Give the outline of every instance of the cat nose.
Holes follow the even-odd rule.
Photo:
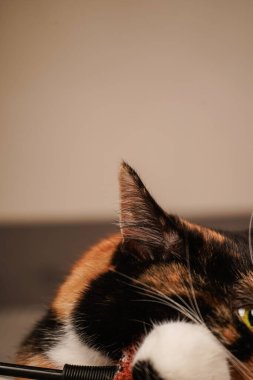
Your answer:
[[[133,380],[164,380],[158,373],[152,365],[152,363],[148,360],[142,360],[136,362],[132,370],[132,374]]]

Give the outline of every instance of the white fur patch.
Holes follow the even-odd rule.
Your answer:
[[[163,379],[174,380],[230,380],[230,375],[226,351],[208,329],[203,326],[191,323],[183,322],[168,322],[160,325],[155,325],[153,329],[147,336],[138,350],[134,359],[134,364],[141,360],[149,360],[158,373]]]
[[[65,363],[69,364],[82,365],[92,365],[97,366],[104,365],[108,365],[112,364],[111,360],[102,354],[98,351],[89,347],[81,342],[77,335],[72,328],[68,325],[65,329],[64,334],[60,341],[51,349],[47,353],[48,358],[59,367],[63,367]]]

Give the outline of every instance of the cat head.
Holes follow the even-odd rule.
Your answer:
[[[122,238],[118,239],[111,256],[108,268],[93,281],[75,309],[76,328],[86,341],[88,335],[92,346],[98,348],[111,358],[116,360],[134,344],[136,353],[133,362],[134,379],[193,380],[223,380],[253,377],[247,377],[253,370],[253,266],[249,249],[248,232],[228,232],[197,225],[177,216],[166,213],[152,197],[135,171],[124,162],[120,170],[120,227]]]
[[[235,233],[218,230],[196,225],[174,215],[167,214],[157,203],[150,194],[137,174],[129,165],[123,162],[120,172],[121,215],[120,220],[121,231],[123,238],[122,252],[130,252],[136,259],[135,269],[142,263],[146,263],[147,268],[139,277],[136,286],[143,287],[143,293],[147,293],[158,302],[163,302],[175,312],[174,316],[158,318],[158,330],[162,330],[160,323],[173,320],[186,320],[205,329],[220,343],[224,349],[225,356],[233,368],[238,370],[246,376],[252,371],[253,365],[253,266],[249,243],[249,231]],[[151,365],[152,359],[143,361],[149,355],[145,351],[146,346],[151,346],[151,336],[155,335],[154,330],[145,340],[141,349],[142,354],[138,354],[138,360],[144,363],[145,369],[140,371],[141,377],[150,365],[153,371],[156,364]],[[161,346],[168,329],[168,325],[161,334]],[[198,375],[201,379],[199,361],[198,357]],[[204,334],[199,344],[205,344]],[[153,347],[159,344],[153,340]],[[223,356],[217,348],[218,356]],[[206,354],[202,353],[202,363]],[[214,375],[213,365],[210,374]],[[157,368],[158,376],[162,377]],[[161,357],[161,352],[156,356]],[[164,345],[168,348],[168,342]]]

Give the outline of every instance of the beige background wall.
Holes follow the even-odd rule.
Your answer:
[[[229,213],[249,211],[253,208],[253,162],[252,158],[253,128],[252,98],[253,92],[253,2],[249,0],[204,0],[153,0],[0,0],[0,209],[0,222],[44,220],[105,218],[115,216],[117,208],[117,171],[120,160],[124,158],[137,169],[152,192],[168,210],[184,214]]]

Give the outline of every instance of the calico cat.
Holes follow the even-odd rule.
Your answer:
[[[71,272],[59,289],[45,316],[38,323],[20,347],[17,357],[17,363],[57,368],[62,368],[65,363],[85,365],[105,365],[123,362],[128,357],[130,375],[136,380],[142,379],[155,380],[220,380],[253,379],[253,266],[249,246],[249,236],[247,232],[238,233],[226,232],[199,226],[173,215],[166,214],[151,196],[135,171],[124,162],[120,170],[120,192],[121,208],[119,233],[104,240],[86,252],[74,266]]]

